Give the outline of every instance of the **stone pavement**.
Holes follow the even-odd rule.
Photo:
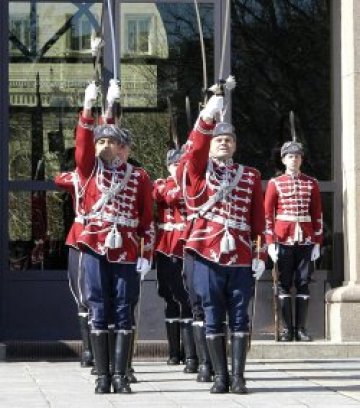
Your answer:
[[[94,376],[90,375],[90,369],[82,369],[77,362],[0,362],[0,408],[113,408],[120,407],[133,408],[137,407],[146,408],[185,407],[198,408],[273,407],[360,407],[360,359],[335,360],[323,359],[316,360],[248,360],[246,374],[247,384],[250,391],[249,395],[236,395],[232,394],[212,395],[208,392],[210,384],[200,384],[194,381],[194,375],[182,374],[182,366],[168,367],[165,362],[135,362],[135,368],[139,383],[132,385],[133,393],[128,395],[120,395],[114,394],[94,395]]]

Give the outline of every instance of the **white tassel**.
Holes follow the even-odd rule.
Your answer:
[[[235,240],[232,234],[228,233],[228,244],[229,250],[230,252],[236,250],[236,247]]]
[[[228,254],[230,252],[235,250],[236,248],[235,241],[234,237],[230,234],[228,230],[226,230],[221,240],[220,245],[220,253],[224,254]]]
[[[120,233],[119,233],[117,229],[116,229],[114,242],[115,248],[121,248],[123,243],[122,237]]]
[[[228,244],[228,240],[225,231],[225,233],[222,238],[220,244],[220,253],[224,254],[228,254],[229,250]]]
[[[303,232],[301,227],[298,222],[295,225],[294,237],[294,241],[297,242],[302,242],[303,240]]]
[[[111,230],[107,235],[105,241],[105,247],[112,249],[120,248],[122,245],[122,239],[121,235],[118,231],[116,227],[116,225],[114,225]]]

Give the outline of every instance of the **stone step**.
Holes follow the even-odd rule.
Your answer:
[[[336,343],[328,341],[315,341],[308,343],[293,342],[285,343],[275,342],[271,340],[267,341],[253,340],[248,356],[249,359],[265,360],[274,359],[313,359],[332,358],[337,359],[360,358],[360,342],[350,342]],[[0,343],[0,361],[28,361],[51,360],[57,361],[62,360],[78,360],[81,352],[81,341],[75,341],[38,342],[22,341],[12,341],[4,344]],[[167,341],[150,341],[140,340],[135,349],[135,359],[139,361],[145,361],[166,360],[167,356]]]

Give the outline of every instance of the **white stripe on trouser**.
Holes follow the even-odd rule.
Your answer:
[[[247,332],[233,332],[230,334],[234,337],[238,337],[242,338],[247,336],[250,334]]]
[[[193,321],[192,325],[195,326],[204,327],[204,321]]]
[[[108,330],[104,330],[92,329],[91,332],[92,334],[99,335],[102,333],[109,333],[109,331]]]
[[[282,298],[286,298],[290,297],[291,299],[292,295],[290,294],[281,294],[277,297]]]
[[[304,294],[297,294],[296,297],[297,298],[309,299],[310,297],[310,295]]]
[[[121,333],[127,335],[132,333],[132,330],[115,330],[114,333]]]
[[[79,300],[80,304],[85,306],[83,293],[82,292],[82,287],[81,282],[83,278],[83,271],[82,264],[83,254],[81,251],[79,255],[78,266],[78,284]]]
[[[165,322],[170,323],[180,322],[181,319],[179,318],[173,318],[169,319],[171,318],[167,318],[166,317]]]
[[[213,334],[206,334],[206,338],[209,339],[213,339],[219,337],[225,337],[225,333],[217,333]]]

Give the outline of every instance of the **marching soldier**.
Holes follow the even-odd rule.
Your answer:
[[[195,292],[201,297],[205,315],[206,338],[215,374],[211,393],[228,393],[230,383],[227,364],[224,323],[224,316],[228,314],[229,326],[231,333],[232,361],[232,371],[231,392],[236,393],[247,393],[244,375],[244,370],[248,345],[249,321],[247,309],[254,290],[254,275],[257,279],[264,271],[266,254],[263,246],[257,255],[252,250],[252,241],[263,236],[265,224],[261,179],[259,172],[253,168],[233,163],[232,158],[236,148],[236,137],[232,125],[222,122],[215,126],[214,119],[223,110],[223,97],[214,95],[210,99],[200,116],[190,137],[191,145],[184,166],[184,197],[193,220],[192,228],[184,249],[194,255],[193,283]]]
[[[205,327],[205,313],[202,304],[201,298],[194,289],[193,281],[194,261],[194,255],[189,251],[184,251],[183,270],[183,276],[191,305],[193,318],[193,332],[195,344],[199,365],[198,367],[197,382],[211,382],[212,380],[213,369],[206,340]],[[188,160],[188,153],[191,151],[194,132],[189,135],[187,142],[183,147],[184,153],[176,171],[178,185],[182,186],[182,191],[187,192],[183,189],[186,188],[187,180],[184,179],[184,167]],[[184,246],[191,232],[193,221],[193,212],[190,208],[186,208],[187,222],[180,238]]]
[[[75,214],[75,218],[70,227],[65,244],[69,246],[68,259],[68,277],[70,290],[78,307],[78,315],[82,345],[82,353],[80,363],[82,367],[89,367],[94,365],[93,359],[93,355],[90,338],[89,321],[89,317],[88,308],[85,302],[84,291],[85,293],[84,282],[84,272],[82,266],[82,253],[80,252],[76,242],[77,237],[82,230],[84,225],[83,220],[82,198],[79,194],[79,179],[76,171],[69,171],[61,173],[55,177],[54,181],[57,186],[71,195],[72,201],[72,208]]]
[[[268,253],[274,263],[278,263],[279,277],[279,299],[283,322],[283,330],[279,337],[279,341],[292,341],[294,337],[298,341],[312,341],[305,327],[309,300],[309,284],[313,267],[312,262],[320,258],[320,247],[323,237],[323,224],[320,192],[317,180],[304,174],[300,171],[304,153],[302,144],[294,140],[284,144],[281,149],[281,158],[286,170],[284,174],[270,180],[267,187],[265,198],[266,228],[266,241],[268,245]],[[293,329],[292,302],[291,290],[294,285],[296,289],[295,308],[295,324]]]
[[[145,275],[150,269],[153,241],[151,182],[146,172],[142,169],[131,165],[121,158],[132,140],[129,131],[110,124],[105,124],[94,127],[94,121],[91,110],[97,96],[97,86],[93,83],[87,87],[85,92],[84,109],[79,118],[76,134],[76,149],[75,156],[80,188],[79,193],[83,202],[83,227],[75,242],[83,253],[83,265],[85,273],[86,302],[90,311],[90,319],[91,335],[97,372],[95,393],[110,393],[111,383],[115,393],[131,392],[126,374],[132,339],[133,307],[139,297],[139,281],[138,274]],[[113,372],[111,377],[109,363],[108,324],[113,321],[115,326],[115,353]],[[107,94],[109,106],[119,95],[120,91],[116,82],[112,80]],[[144,239],[143,253],[139,253],[140,239]],[[108,115],[111,110],[108,105]]]
[[[182,336],[185,356],[185,373],[193,373],[197,372],[198,365],[192,329],[192,312],[188,294],[185,288],[182,274],[183,266],[183,243],[180,239],[186,223],[186,210],[180,187],[175,178],[176,169],[182,152],[176,149],[172,149],[167,152],[166,163],[170,176],[166,179],[159,179],[154,182],[153,197],[157,205],[158,220],[157,229],[157,238],[155,247],[158,288],[158,293],[165,301],[165,319],[169,350],[168,365],[180,364],[181,353],[180,346],[180,331]]]
[[[54,180],[56,185],[70,194],[72,201],[71,209],[75,212],[75,217],[73,222],[70,227],[66,242],[69,247],[68,260],[68,270],[69,286],[78,308],[78,313],[82,343],[82,354],[80,363],[82,367],[94,366],[94,361],[90,337],[89,320],[89,314],[88,307],[85,300],[84,269],[82,265],[83,254],[79,249],[76,242],[77,237],[83,229],[85,218],[82,197],[79,193],[81,187],[79,177],[77,171],[71,171],[63,172],[56,176]],[[136,325],[135,318],[135,312],[136,304],[134,304],[132,312],[133,322],[132,326],[133,330],[127,375],[130,383],[137,382],[132,365]],[[109,355],[110,369],[112,370],[114,362],[115,345],[114,347],[115,337],[113,330],[113,324],[109,323]],[[122,152],[122,160],[130,162],[134,165],[140,166],[135,160],[128,158],[130,151],[130,146],[127,144]],[[96,368],[92,368],[91,374],[96,374]],[[106,118],[109,123],[111,118]]]

